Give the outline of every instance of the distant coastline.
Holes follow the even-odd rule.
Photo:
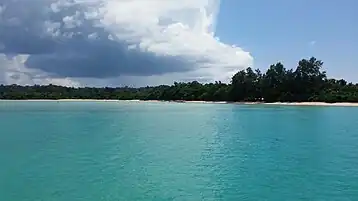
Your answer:
[[[328,78],[325,71],[322,72],[323,62],[313,57],[300,60],[296,68],[286,69],[282,63],[277,63],[270,66],[264,74],[258,69],[255,70],[249,67],[247,69],[239,71],[233,75],[230,82],[224,83],[217,81],[213,83],[199,83],[198,81],[184,82],[175,82],[171,85],[164,85],[140,87],[130,87],[126,86],[118,87],[71,87],[52,85],[34,85],[30,86],[12,85],[0,85],[0,99],[23,100],[46,100],[69,101],[105,101],[128,100],[160,100],[173,102],[208,103],[260,104],[277,105],[302,105],[353,106],[358,105],[358,83],[349,83],[343,79],[336,79]]]
[[[174,100],[169,101],[165,100],[126,100],[104,99],[57,99],[59,100],[53,99],[39,99],[17,100],[12,100],[0,99],[0,102],[9,102],[7,101],[13,102],[11,101],[18,102],[143,102],[162,103],[160,102],[181,103],[187,103],[210,104],[226,104],[249,105],[266,105],[289,106],[342,106],[347,107],[349,106],[358,107],[358,103],[342,102],[333,103],[319,102],[271,102],[273,103],[267,102],[239,102],[217,101],[196,101]]]

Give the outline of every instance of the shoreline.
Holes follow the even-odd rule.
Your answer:
[[[153,100],[130,100],[98,99],[60,99],[56,100],[46,99],[40,99],[18,100],[8,100],[0,99],[0,102],[7,102],[11,101],[18,102],[144,102],[161,103],[165,102],[174,103],[188,103],[211,104],[227,104],[250,105],[265,105],[288,106],[345,106],[345,107],[349,106],[353,106],[358,107],[358,103],[342,102],[337,103],[315,102],[274,102],[270,103],[260,102],[239,102],[217,101],[180,101],[182,100],[175,101]]]

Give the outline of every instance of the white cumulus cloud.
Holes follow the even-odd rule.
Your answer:
[[[234,72],[252,65],[253,59],[249,53],[237,47],[222,43],[215,36],[217,16],[220,9],[220,0],[99,0],[0,0],[0,56],[0,78],[0,82],[8,84],[14,83],[21,84],[46,84],[51,83],[65,85],[119,85],[127,84],[135,86],[157,84],[169,84],[175,81],[187,81],[191,80],[210,81],[216,80],[227,81]]]

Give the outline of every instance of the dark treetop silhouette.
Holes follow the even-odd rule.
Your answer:
[[[132,99],[149,100],[173,100],[202,101],[231,101],[235,102],[246,101],[285,102],[304,102],[308,101],[327,102],[358,102],[358,84],[347,83],[345,80],[328,79],[325,72],[321,70],[323,62],[313,57],[309,59],[302,59],[295,70],[291,69],[286,69],[282,63],[277,63],[270,66],[266,73],[261,73],[260,70],[254,70],[250,68],[238,72],[233,76],[230,84],[227,84],[219,82],[204,84],[195,81],[187,83],[175,83],[171,86],[165,85],[136,88],[125,87],[117,88],[91,88],[87,87],[83,88],[74,88],[51,85],[43,86],[20,86],[16,85],[0,86],[0,99],[105,99],[109,99],[128,100]]]

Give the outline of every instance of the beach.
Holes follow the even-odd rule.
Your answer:
[[[272,105],[293,106],[336,106],[353,107],[357,107],[358,103],[343,102],[337,103],[315,102],[274,102],[270,103],[260,102],[238,102],[216,101],[187,101],[179,100],[175,101],[175,100],[171,101],[157,100],[125,100],[103,99],[60,99],[56,100],[44,99],[30,99],[28,100],[0,100],[0,102],[9,101],[13,101],[40,102],[149,102],[158,103],[162,102],[183,103],[187,103],[208,104],[231,104],[252,105]]]
[[[264,103],[262,104],[269,105],[280,105],[303,106],[358,106],[358,103],[350,103],[346,102],[338,103],[334,103],[316,102],[291,102],[293,103],[285,102],[276,102],[272,103]]]

